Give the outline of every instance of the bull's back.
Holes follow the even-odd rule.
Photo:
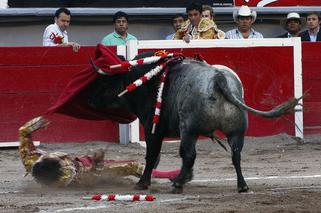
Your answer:
[[[244,114],[240,113],[238,108],[226,100],[220,91],[215,88],[215,75],[219,72],[224,72],[204,63],[191,60],[184,60],[183,63],[175,66],[170,71],[169,81],[166,99],[166,113],[168,116],[168,125],[170,130],[174,132],[179,132],[179,128],[182,124],[182,122],[190,129],[200,134],[204,134],[219,128],[224,131],[229,131],[229,129],[223,130],[226,126],[226,122],[233,122],[235,119],[235,115],[238,120],[243,120]],[[228,82],[232,87],[232,92],[241,98],[241,91],[239,91],[240,84],[233,74],[225,73]],[[229,125],[229,128],[235,128]]]

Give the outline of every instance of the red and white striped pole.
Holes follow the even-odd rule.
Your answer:
[[[97,194],[90,197],[83,197],[84,200],[93,200],[100,201],[98,200],[111,201],[152,201],[156,199],[154,196],[150,195],[121,195],[115,194],[103,195]]]
[[[148,72],[143,76],[129,85],[127,86],[125,90],[118,94],[118,97],[120,97],[128,92],[130,92],[134,90],[138,87],[142,85],[146,82],[150,80],[151,78],[155,76],[160,72],[163,70],[167,63],[165,62],[162,64],[157,66],[153,69]]]
[[[162,100],[163,91],[167,75],[167,71],[164,71],[161,77],[161,82],[158,90],[156,106],[155,105],[155,110],[153,118],[152,134],[156,133],[155,132],[156,126],[159,121],[160,114],[161,110]]]

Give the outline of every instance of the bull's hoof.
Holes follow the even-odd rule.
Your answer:
[[[182,194],[183,192],[183,187],[181,186],[172,186],[172,188],[171,192],[174,194]]]
[[[247,185],[245,185],[241,187],[238,187],[238,192],[241,193],[248,192],[249,188]]]
[[[147,184],[142,183],[138,182],[135,186],[134,189],[137,190],[144,190],[148,189],[149,185]]]
[[[192,181],[194,176],[193,173],[193,168],[187,175],[184,181],[183,180],[184,185],[186,183]],[[169,179],[172,183],[177,182],[182,182],[182,181],[180,181],[176,178],[178,177],[174,178],[171,178]]]
[[[186,183],[192,181],[194,176],[193,173],[193,168],[188,174],[186,178]]]

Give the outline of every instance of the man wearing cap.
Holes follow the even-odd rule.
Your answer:
[[[228,39],[239,39],[258,38],[263,38],[263,35],[259,32],[255,31],[252,27],[252,26],[256,19],[257,15],[255,11],[251,11],[249,7],[242,5],[239,10],[234,12],[233,15],[234,20],[237,24],[237,28],[234,29],[227,32],[225,36]]]
[[[282,27],[286,30],[288,32],[281,35],[277,37],[279,38],[284,38],[299,37],[301,29],[304,27],[305,23],[305,19],[301,17],[300,16],[298,13],[292,12],[288,14],[287,13],[287,18],[282,20],[281,21],[280,23]]]
[[[316,12],[312,12],[307,15],[307,24],[308,30],[305,31],[300,34],[302,42],[303,41],[308,41],[312,42],[321,41],[321,32],[320,30],[321,18],[320,14]]]

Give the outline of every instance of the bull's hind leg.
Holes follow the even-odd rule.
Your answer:
[[[236,171],[237,177],[237,183],[238,191],[239,193],[243,192],[247,192],[249,189],[246,183],[242,174],[240,162],[241,160],[241,152],[243,147],[244,141],[244,135],[242,134],[237,134],[239,135],[234,135],[228,136],[228,140],[230,147],[231,145],[232,157],[232,161]]]
[[[187,182],[191,180],[193,175],[193,168],[192,170],[195,161],[196,155],[196,151],[195,146],[198,136],[196,135],[191,135],[187,133],[181,133],[180,155],[182,159],[183,163],[180,174],[173,180],[173,188],[172,192],[175,193],[182,193],[183,191],[183,185]]]
[[[145,130],[146,147],[147,145],[146,154],[146,158],[145,156],[146,164],[145,169],[138,183],[136,184],[135,189],[143,190],[148,188],[151,184],[151,178],[152,170],[155,166],[159,157],[162,144],[163,137],[160,137],[156,135],[152,135],[148,132],[147,135]]]

